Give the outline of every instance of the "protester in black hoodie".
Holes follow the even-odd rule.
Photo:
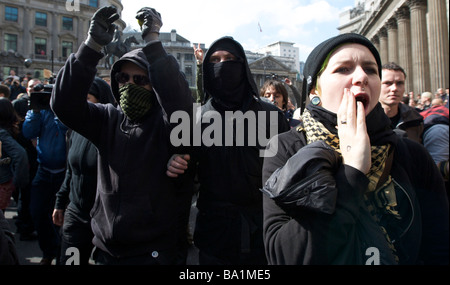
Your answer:
[[[79,260],[73,260],[75,264],[87,265],[93,248],[92,240],[93,235],[90,223],[90,212],[94,204],[97,182],[97,148],[88,140],[74,131],[68,131],[67,136],[68,144],[67,167],[65,179],[60,189],[56,194],[55,208],[53,212],[53,222],[58,226],[62,227],[61,250],[60,264],[65,265],[72,256],[73,252],[65,252],[72,247],[77,248],[79,252]],[[105,81],[96,76],[89,91],[87,100],[92,103],[109,104],[116,105],[110,87]]]
[[[260,192],[262,177],[263,151],[267,142],[259,141],[252,143],[252,130],[257,138],[260,133],[269,140],[271,136],[289,130],[289,124],[279,108],[259,98],[259,93],[250,71],[243,47],[231,37],[223,37],[213,43],[206,54],[203,65],[203,79],[206,102],[201,109],[202,144],[194,152],[194,156],[190,162],[190,168],[198,165],[199,195],[197,202],[198,213],[194,235],[194,243],[199,249],[199,263],[203,265],[225,265],[266,264],[262,235],[262,196]],[[180,155],[170,162],[167,175],[174,176],[184,171],[182,165],[188,164]],[[257,118],[254,122],[242,120],[237,116],[233,119],[226,119],[232,113],[240,113]],[[205,134],[213,127],[221,128],[214,135],[213,142],[207,140]],[[226,130],[233,130],[231,134]]]
[[[98,164],[97,196],[91,213],[92,219],[91,224],[94,235],[93,242],[95,246],[93,257],[97,264],[172,264],[176,262],[179,219],[180,212],[177,208],[181,198],[190,201],[192,193],[188,193],[190,188],[181,186],[165,175],[168,159],[176,152],[170,142],[170,133],[174,125],[170,123],[170,117],[176,110],[182,110],[191,115],[193,101],[187,81],[181,72],[175,58],[167,54],[158,38],[160,28],[162,23],[160,14],[151,8],[144,8],[138,11],[137,17],[143,25],[142,37],[147,44],[144,48],[136,49],[126,54],[113,65],[111,72],[111,86],[113,94],[119,106],[88,103],[86,99],[89,89],[97,71],[96,66],[102,57],[101,48],[112,40],[115,27],[112,23],[119,18],[115,7],[103,7],[96,12],[92,18],[88,38],[80,47],[76,54],[71,54],[65,65],[58,74],[51,101],[51,107],[61,120],[72,129],[91,141],[98,149]]]

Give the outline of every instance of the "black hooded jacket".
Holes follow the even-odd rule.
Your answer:
[[[202,194],[199,203],[200,209],[204,200],[209,200],[208,204],[239,205],[247,205],[258,204],[260,200],[260,194],[258,190],[261,186],[261,173],[263,157],[259,156],[259,151],[265,148],[266,143],[259,145],[258,140],[254,146],[246,140],[245,146],[236,146],[236,136],[233,137],[234,146],[228,146],[226,141],[225,125],[222,131],[223,146],[202,146],[199,156],[200,161],[199,168],[199,174]],[[242,111],[244,115],[247,111],[257,113],[256,119],[267,118],[265,127],[267,134],[271,128],[280,133],[289,130],[289,126],[283,114],[276,106],[259,99],[258,90],[251,74],[242,46],[231,37],[223,37],[213,43],[206,54],[203,66],[205,97],[208,101],[201,109],[203,122],[212,117],[210,111],[214,114],[220,114],[223,118],[226,111],[220,108],[220,105],[215,103],[215,96],[209,88],[210,84],[208,77],[207,63],[212,53],[220,47],[233,47],[233,53],[244,62],[245,78],[248,87],[240,109],[235,111]],[[202,123],[202,134],[210,124]],[[276,114],[275,121],[269,121],[271,111],[273,118]],[[243,135],[248,138],[248,131]],[[224,119],[221,124],[226,124]],[[270,139],[268,134],[266,138]]]
[[[154,42],[141,49],[134,50],[122,56],[136,62],[147,70],[158,101],[139,124],[131,123],[120,107],[115,107],[111,104],[87,104],[86,95],[97,71],[96,66],[103,55],[82,44],[76,54],[71,54],[65,65],[58,74],[51,100],[51,108],[65,124],[92,142],[99,150],[97,196],[91,213],[92,219],[91,225],[95,236],[93,241],[94,245],[116,257],[133,256],[154,253],[160,264],[170,264],[174,262],[176,248],[177,206],[180,195],[178,186],[166,174],[167,163],[175,151],[170,142],[170,133],[174,126],[170,121],[170,117],[177,109],[192,114],[193,101],[187,81],[180,71],[176,59],[166,53],[160,42]],[[117,71],[113,66],[111,74],[111,85],[114,96],[119,102],[118,85],[114,76]]]
[[[263,122],[262,128],[257,131],[264,134],[266,139],[270,139],[270,129],[275,130],[272,135],[289,130],[289,126],[283,114],[277,107],[260,99],[257,88],[250,71],[242,46],[231,37],[223,37],[212,44],[205,56],[203,67],[205,95],[207,102],[201,108],[202,129],[203,137],[217,120],[222,123],[220,136],[215,132],[214,137],[221,137],[212,145],[207,145],[203,139],[202,146],[196,149],[196,157],[198,161],[198,176],[200,185],[197,206],[201,214],[197,221],[196,230],[194,237],[196,245],[201,250],[239,264],[240,261],[234,258],[239,254],[242,244],[252,238],[256,240],[257,247],[262,245],[262,196],[259,190],[262,186],[262,169],[263,157],[261,153],[267,142],[257,140],[255,144],[251,140],[251,130],[257,128],[259,122]],[[245,87],[242,101],[239,107],[231,110],[223,106],[211,87],[211,81],[208,68],[210,55],[217,50],[227,50],[237,57],[239,62],[243,63],[243,80]],[[238,114],[256,115],[254,120],[245,127],[240,135],[230,135],[226,129],[237,130],[240,119],[225,119],[232,113]],[[241,228],[253,219],[256,228],[251,237],[241,233]],[[225,217],[231,218],[234,222],[227,222]],[[258,254],[259,263],[265,263]],[[251,218],[240,220],[248,214]],[[241,144],[237,144],[240,139],[243,139]]]

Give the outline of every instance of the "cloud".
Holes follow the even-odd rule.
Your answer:
[[[181,35],[193,43],[198,42],[205,43],[207,47],[215,40],[224,35],[231,35],[242,44],[245,49],[253,50],[278,41],[287,41],[295,43],[305,50],[312,49],[319,42],[333,34],[338,34],[336,29],[338,25],[340,8],[332,5],[344,2],[352,4],[353,0],[339,1],[309,0],[229,0],[225,2],[206,0],[196,0],[195,2],[178,0],[157,1],[153,7],[162,14],[163,26],[160,32],[170,32],[173,28]],[[124,8],[121,18],[133,28],[139,30],[139,26],[134,18],[136,11],[143,7],[142,1],[134,0],[122,1]],[[327,29],[318,33],[315,31],[323,26]],[[334,29],[330,31],[328,26],[331,22]],[[258,24],[262,27],[261,33]]]

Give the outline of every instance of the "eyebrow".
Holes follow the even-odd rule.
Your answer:
[[[371,61],[364,61],[360,64],[363,66],[377,66],[379,65],[375,62]],[[351,60],[346,59],[346,60],[337,61],[333,64],[336,65],[342,64],[355,63],[353,62],[355,61]]]

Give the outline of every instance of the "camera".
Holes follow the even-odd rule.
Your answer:
[[[274,80],[280,81],[284,83],[285,83],[285,79],[284,78],[280,78],[277,74],[273,73],[272,73],[270,77],[273,81]]]
[[[29,105],[30,109],[35,110],[43,110],[50,109],[50,99],[52,92],[53,88],[53,84],[39,84],[34,87],[34,91],[30,93],[30,98]]]

